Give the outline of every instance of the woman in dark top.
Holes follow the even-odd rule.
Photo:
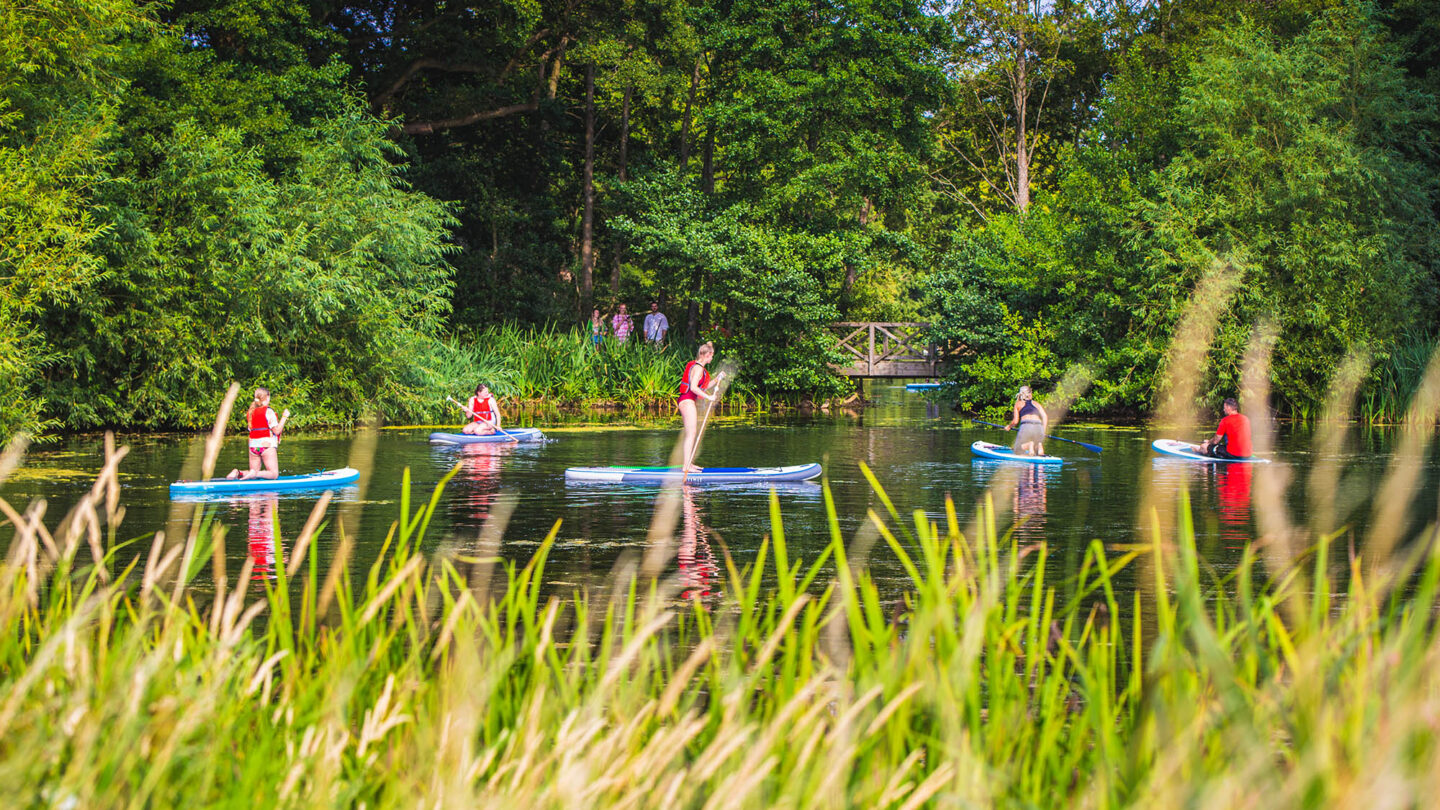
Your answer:
[[[1012,417],[1005,429],[1009,430],[1018,426],[1018,433],[1011,449],[1017,454],[1044,455],[1043,441],[1048,421],[1048,416],[1043,407],[1034,401],[1032,392],[1029,386],[1021,386],[1012,409]]]

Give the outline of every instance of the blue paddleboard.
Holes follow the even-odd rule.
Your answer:
[[[1020,462],[1035,464],[1063,464],[1063,458],[1046,455],[1031,455],[1015,453],[1010,447],[977,440],[971,446],[972,453],[979,457],[990,459]]]
[[[566,483],[607,483],[655,485],[684,481],[692,484],[803,481],[819,477],[822,471],[819,463],[802,465],[762,468],[744,467],[727,468],[709,467],[682,477],[681,469],[674,467],[573,467],[566,470]]]
[[[459,445],[472,444],[516,442],[528,442],[541,441],[545,438],[542,432],[537,428],[522,428],[506,429],[503,435],[498,433],[487,435],[474,435],[459,433],[435,432],[430,434],[429,441],[435,444]]]
[[[940,389],[943,385],[943,383],[912,383],[905,386],[906,391],[926,391]]]
[[[212,479],[208,481],[181,481],[170,484],[170,496],[194,494],[262,492],[307,489],[332,489],[356,483],[361,475],[355,468],[342,468],[301,475],[281,476],[275,479]]]
[[[1240,463],[1269,463],[1270,459],[1254,457],[1235,459],[1219,458],[1201,454],[1194,450],[1194,445],[1188,442],[1166,439],[1152,441],[1152,449],[1159,453],[1168,456],[1203,462]]]

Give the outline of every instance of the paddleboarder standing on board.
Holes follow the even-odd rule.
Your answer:
[[[682,377],[677,403],[677,407],[682,417],[683,427],[682,440],[684,471],[688,473],[699,472],[701,468],[693,464],[698,445],[699,437],[698,427],[697,400],[702,397],[713,404],[716,396],[711,389],[711,379],[705,367],[714,357],[713,343],[707,342],[698,347],[696,359],[686,364]]]
[[[494,435],[501,425],[501,415],[497,404],[486,383],[482,382],[477,385],[474,394],[467,405],[466,410],[473,420],[463,427],[462,432],[469,435]]]
[[[243,472],[234,468],[225,478],[243,480],[256,478],[274,480],[279,476],[278,461],[278,442],[289,414],[288,410],[279,418],[270,406],[270,394],[267,388],[257,387],[251,406],[246,415],[249,430],[248,459],[248,470]]]
[[[1012,447],[1013,452],[1031,455],[1044,455],[1043,441],[1048,423],[1048,415],[1042,406],[1034,401],[1030,386],[1021,386],[1018,392],[1012,408],[1012,418],[1004,429],[1008,431],[1018,426],[1018,431]]]
[[[1222,407],[1224,415],[1218,424],[1216,434],[1200,444],[1193,446],[1196,452],[1216,458],[1231,459],[1248,459],[1252,454],[1251,426],[1247,417],[1239,412],[1238,401],[1232,397],[1224,400]]]

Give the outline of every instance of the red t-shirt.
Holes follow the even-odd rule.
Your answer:
[[[1226,442],[1223,449],[1231,455],[1241,457],[1249,457],[1252,453],[1251,428],[1248,418],[1242,414],[1236,413],[1224,416],[1218,424],[1216,436],[1225,438]]]

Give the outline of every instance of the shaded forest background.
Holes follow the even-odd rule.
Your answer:
[[[1242,352],[1257,322],[1274,324],[1277,407],[1303,417],[1317,406],[1342,355],[1362,351],[1371,361],[1364,406],[1377,419],[1401,410],[1436,342],[1440,4],[1433,0],[1150,3],[867,0],[513,0],[489,3],[292,0],[184,0],[154,5],[121,0],[0,0],[0,436],[23,430],[202,426],[231,379],[270,386],[308,422],[346,422],[370,407],[393,419],[434,417],[443,393],[473,386],[473,358],[517,326],[570,329],[597,307],[661,301],[682,343],[710,336],[742,364],[746,390],[773,396],[828,397],[850,385],[831,374],[833,320],[925,320],[964,354],[953,375],[961,405],[993,405],[1020,382],[1043,386],[1079,363],[1095,376],[1081,413],[1146,412],[1179,311],[1202,276],[1224,274],[1232,290],[1202,389],[1211,401],[1235,392]]]

